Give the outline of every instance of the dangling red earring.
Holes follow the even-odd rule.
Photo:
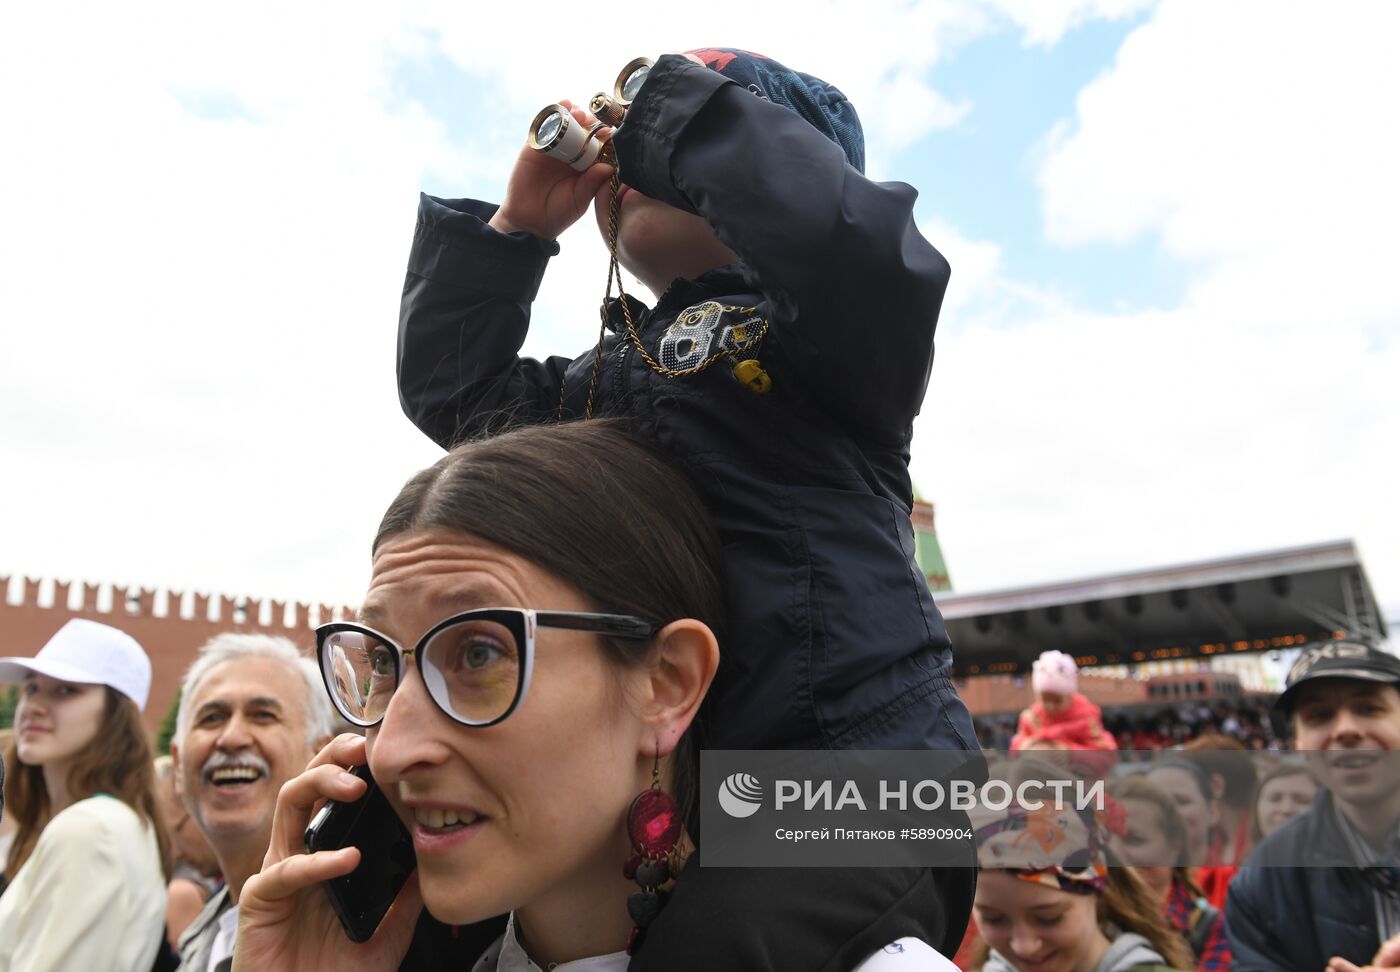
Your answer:
[[[640,946],[646,927],[656,918],[666,901],[667,893],[659,889],[672,877],[670,857],[679,839],[682,828],[681,816],[673,799],[660,789],[659,743],[652,771],[651,788],[642,792],[632,801],[627,814],[627,827],[632,853],[623,869],[624,876],[638,884],[641,890],[628,897],[628,912],[634,923],[625,951],[630,955]]]

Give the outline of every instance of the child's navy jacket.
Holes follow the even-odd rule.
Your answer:
[[[724,547],[729,624],[702,745],[707,748],[973,749],[972,722],[949,677],[951,655],[948,634],[915,559],[908,464],[912,427],[929,379],[936,322],[949,274],[947,262],[919,233],[912,213],[916,192],[904,183],[873,183],[847,164],[841,149],[791,112],[682,57],[659,59],[615,139],[623,181],[644,194],[701,215],[742,262],[672,284],[651,312],[632,301],[640,341],[662,364],[683,369],[721,348],[751,342],[760,318],[770,323],[759,346],[747,348],[772,378],[771,391],[761,395],[735,380],[728,359],[689,377],[664,377],[640,359],[614,301],[593,414],[622,416],[689,474],[713,516]],[[539,281],[557,245],[524,232],[501,234],[488,226],[493,204],[423,197],[409,262],[398,337],[398,381],[403,409],[419,428],[444,447],[498,425],[504,414],[526,422],[584,415],[595,353],[537,361],[519,357]],[[579,335],[597,333],[589,296],[581,301]]]

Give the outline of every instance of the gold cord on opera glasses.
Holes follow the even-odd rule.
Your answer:
[[[727,343],[697,364],[683,368],[670,368],[657,361],[641,342],[623,286],[618,255],[618,236],[621,182],[609,133],[601,132],[604,127],[614,130],[623,125],[627,112],[654,63],[641,56],[628,62],[617,76],[611,95],[599,91],[588,104],[597,121],[585,129],[562,104],[550,105],[540,111],[531,123],[528,140],[532,148],[581,172],[600,161],[614,166],[610,189],[607,241],[610,257],[605,293],[600,310],[600,328],[595,350],[585,416],[592,417],[602,358],[602,351],[614,282],[630,342],[652,371],[673,379],[699,374],[721,359],[731,359],[734,380],[761,395],[771,390],[772,380],[753,354],[769,328],[767,318],[759,317],[735,326]],[[561,379],[558,417],[562,417],[564,402],[564,384]],[[753,309],[723,305],[718,308],[725,312],[748,311]]]

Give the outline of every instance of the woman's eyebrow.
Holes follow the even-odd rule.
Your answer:
[[[513,606],[510,602],[514,599],[498,584],[487,581],[477,581],[436,593],[430,599],[429,603],[436,609],[461,611],[487,607]]]
[[[469,610],[491,607],[516,607],[516,597],[508,593],[504,586],[489,580],[478,580],[432,594],[427,602],[433,610],[443,612],[444,616]],[[378,627],[386,623],[388,613],[387,602],[389,597],[360,606],[355,616],[355,622],[371,627]]]

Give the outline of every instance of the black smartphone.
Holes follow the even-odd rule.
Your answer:
[[[359,799],[348,804],[329,800],[314,817],[304,835],[307,853],[357,846],[361,854],[360,864],[349,874],[323,882],[331,903],[349,938],[361,943],[371,937],[417,864],[411,836],[374,780],[367,765],[361,765],[349,771],[367,782],[367,792]]]

